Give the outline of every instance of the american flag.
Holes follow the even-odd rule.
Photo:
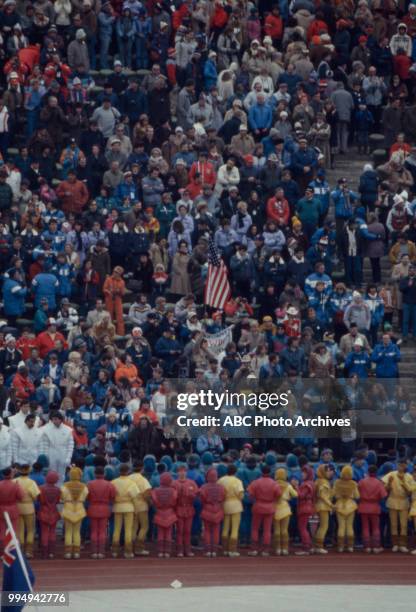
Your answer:
[[[222,309],[231,296],[231,290],[229,282],[227,269],[213,241],[212,237],[210,237],[208,247],[208,272],[205,287],[205,303],[212,307]]]

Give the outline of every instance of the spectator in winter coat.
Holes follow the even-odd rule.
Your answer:
[[[41,272],[34,277],[32,283],[32,290],[34,294],[34,298],[35,306],[39,308],[43,298],[48,299],[48,307],[50,311],[54,311],[57,305],[56,300],[59,289],[59,282],[57,278],[54,274],[46,272]]]
[[[362,338],[358,337],[353,341],[353,349],[346,357],[344,365],[348,377],[357,376],[361,379],[363,378],[367,378],[371,367],[370,355],[364,350]]]
[[[376,374],[377,378],[397,378],[399,373],[398,370],[398,364],[401,359],[401,355],[399,347],[391,339],[390,334],[384,334],[380,343],[375,345],[374,349],[371,355],[371,359],[376,365]]]
[[[416,337],[416,268],[412,263],[409,267],[409,271],[408,276],[402,279],[399,284],[399,288],[402,294],[403,306],[403,325],[402,329],[403,335],[403,340],[407,342],[410,325],[412,328],[413,337]]]
[[[314,194],[314,187],[308,186],[305,191],[305,197],[299,200],[296,206],[296,213],[302,223],[302,226],[307,236],[311,237],[317,226],[320,217],[322,213],[321,202]]]
[[[13,271],[9,277],[5,279],[2,289],[4,307],[4,311],[10,322],[12,322],[18,317],[22,316],[25,310],[25,298],[28,290],[21,284],[20,275],[18,271]]]
[[[363,173],[360,177],[360,181],[358,190],[361,195],[361,202],[363,206],[368,207],[369,211],[374,211],[374,205],[378,198],[378,176],[372,165],[373,164],[365,164],[364,166]]]
[[[359,331],[361,331],[365,333],[369,331],[371,323],[371,315],[369,307],[364,301],[360,291],[354,291],[352,295],[352,301],[346,308],[344,314],[344,322],[347,328],[350,329],[352,323],[356,324]]]

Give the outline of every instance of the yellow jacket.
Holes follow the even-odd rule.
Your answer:
[[[151,486],[147,479],[141,474],[136,472],[129,476],[131,480],[135,483],[139,491],[139,495],[133,499],[134,509],[135,513],[143,512],[147,512],[149,508],[148,504],[145,497],[145,492],[151,490]]]
[[[243,511],[242,498],[244,494],[244,488],[242,482],[236,476],[226,475],[218,480],[218,484],[221,484],[225,489],[226,494],[224,504],[224,513],[228,515],[238,513]]]
[[[416,481],[414,478],[413,480],[412,487],[411,500],[411,504],[409,513],[409,517],[415,517],[416,515]]]
[[[357,508],[357,504],[355,500],[359,498],[359,491],[356,483],[352,480],[346,483],[339,478],[335,483],[333,491],[334,497],[336,498],[335,509],[338,514],[346,516],[354,512]],[[343,488],[347,484],[349,490],[343,489]]]
[[[88,495],[88,489],[86,485],[78,481],[67,481],[61,488],[61,501],[63,502],[62,517],[63,518],[71,523],[76,523],[82,520],[86,516],[86,512],[84,503]]]
[[[386,475],[382,479],[385,484],[389,494],[387,500],[386,505],[388,509],[397,510],[404,510],[408,509],[410,504],[409,499],[413,491],[415,484],[412,476],[408,473],[404,473],[402,480],[396,470]]]
[[[332,491],[330,483],[327,479],[321,478],[315,481],[315,508],[316,512],[325,511],[331,512],[333,510],[332,497]]]
[[[121,476],[112,481],[112,483],[116,489],[116,497],[113,506],[113,512],[118,513],[127,513],[135,511],[134,500],[139,494],[139,489],[134,481],[132,480],[130,475],[126,476]]]
[[[35,513],[34,502],[39,495],[40,491],[35,481],[33,481],[29,476],[23,475],[14,480],[21,486],[24,494],[23,500],[17,504],[19,511],[20,515],[30,515]]]
[[[292,514],[292,511],[289,503],[290,499],[295,498],[299,495],[291,484],[278,479],[277,484],[281,487],[282,493],[277,502],[274,516],[274,520],[281,520]]]

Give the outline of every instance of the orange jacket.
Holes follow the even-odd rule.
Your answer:
[[[57,196],[61,200],[63,211],[67,214],[71,213],[80,214],[83,210],[89,199],[89,193],[85,184],[81,180],[75,180],[74,184],[66,180],[61,182],[56,191]]]
[[[104,294],[108,294],[112,297],[122,297],[125,293],[126,289],[124,280],[120,278],[120,279],[116,278],[112,276],[107,276],[104,282],[103,289]]]
[[[120,363],[117,368],[115,372],[115,382],[118,383],[121,378],[125,378],[131,383],[138,383],[140,380],[138,376],[138,371],[137,367],[133,364],[126,364]]]

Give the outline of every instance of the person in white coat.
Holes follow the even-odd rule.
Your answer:
[[[64,481],[66,468],[70,465],[74,447],[74,441],[71,428],[63,423],[63,415],[59,412],[53,412],[50,416],[50,420],[45,426],[40,429],[41,433],[41,453],[47,456],[49,460],[49,469],[56,471],[59,475],[59,484],[61,485]]]
[[[217,174],[217,179],[215,189],[215,194],[219,198],[224,190],[229,190],[233,186],[237,186],[240,182],[240,176],[238,168],[235,165],[235,159],[229,158],[226,163],[221,166],[220,167]]]
[[[3,419],[0,418],[0,472],[12,465],[12,457],[11,436],[9,428],[3,424]]]
[[[23,403],[20,408],[18,412],[12,416],[8,417],[9,426],[10,430],[17,429],[21,427],[25,424],[26,417],[30,414],[31,408],[29,403]],[[39,416],[35,416],[35,426],[38,427],[42,424],[41,423]]]
[[[25,418],[23,425],[20,426],[11,430],[11,440],[12,462],[21,465],[33,465],[41,453],[40,449],[41,435],[41,429],[36,426],[36,418],[34,414],[28,414]]]

